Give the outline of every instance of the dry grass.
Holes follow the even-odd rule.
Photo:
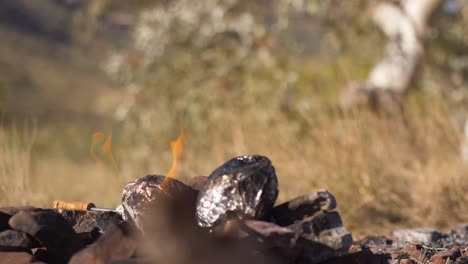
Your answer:
[[[347,113],[336,112],[318,115],[302,114],[308,128],[300,137],[291,132],[292,127],[287,118],[281,116],[272,124],[244,118],[227,111],[223,122],[212,125],[209,140],[196,138],[190,130],[185,130],[185,144],[177,178],[185,180],[193,176],[208,174],[223,162],[233,156],[256,153],[268,156],[276,167],[280,185],[279,202],[322,188],[327,188],[337,197],[339,210],[343,216],[345,225],[354,232],[383,233],[394,227],[427,226],[447,228],[468,218],[466,205],[468,184],[466,177],[468,165],[459,158],[459,144],[462,134],[461,129],[452,122],[443,101],[430,96],[420,100],[414,96],[407,100],[404,112],[391,115],[373,112],[363,109]],[[0,197],[2,205],[26,205],[49,206],[53,199],[62,199],[91,201],[101,206],[112,207],[119,203],[121,189],[126,181],[151,173],[165,174],[170,167],[171,157],[168,138],[159,138],[165,148],[153,150],[138,161],[127,158],[125,153],[138,150],[127,146],[123,148],[118,141],[114,142],[119,154],[117,159],[118,171],[112,166],[107,157],[99,157],[94,161],[90,157],[78,163],[62,157],[33,156],[34,133],[22,134],[2,127],[0,131]]]
[[[306,130],[298,132],[289,118],[279,115],[271,122],[265,122],[260,114],[247,117],[236,114],[235,109],[225,109],[223,119],[209,123],[210,129],[206,139],[186,128],[186,142],[178,178],[183,179],[198,175],[206,175],[226,160],[234,156],[248,154],[260,154],[268,156],[273,162],[279,176],[280,188],[279,202],[322,188],[328,188],[336,197],[346,225],[351,231],[382,233],[397,227],[425,226],[445,228],[467,219],[468,165],[462,161],[459,155],[459,144],[462,135],[461,130],[451,118],[446,105],[439,97],[414,95],[407,99],[404,112],[394,114],[374,113],[365,108],[344,114],[338,111],[306,112],[300,114]],[[164,143],[168,147],[150,150],[140,161],[123,158],[125,154],[119,156],[128,163],[123,165],[128,175],[143,175],[145,171],[164,174],[170,166],[171,159],[168,143]],[[167,142],[171,139],[160,136],[159,141]],[[132,149],[124,148],[125,152]]]
[[[177,178],[184,180],[193,176],[208,174],[223,162],[233,156],[256,153],[268,156],[273,162],[279,176],[280,188],[279,202],[322,188],[327,188],[337,197],[339,209],[343,216],[345,225],[354,232],[375,233],[385,233],[392,228],[414,226],[429,226],[445,228],[467,219],[468,182],[466,178],[468,167],[459,157],[459,146],[461,131],[451,120],[442,101],[430,96],[422,99],[412,96],[407,101],[404,113],[389,115],[376,113],[363,109],[345,114],[338,112],[316,114],[302,113],[308,128],[300,138],[295,137],[288,119],[281,116],[272,124],[227,113],[224,122],[211,124],[210,148],[198,143],[196,136],[186,129],[183,157]],[[141,158],[147,162],[126,159],[125,153],[136,150],[121,147],[118,152],[117,161],[120,171],[116,172],[106,157],[75,162],[63,157],[30,156],[35,135],[20,135],[14,130],[2,129],[0,135],[0,159],[1,205],[28,205],[49,206],[54,198],[91,201],[101,206],[113,207],[119,202],[121,189],[126,181],[151,173],[165,174],[172,163],[168,140],[161,138],[166,148],[153,151]],[[146,167],[140,164],[153,164]]]
[[[15,129],[8,129],[2,128],[0,131],[0,198],[2,205],[16,204],[19,205],[25,205],[33,201],[38,202],[43,201],[44,196],[38,193],[33,192],[32,188],[31,167],[31,152],[35,136],[34,129],[29,130],[32,134],[21,134]]]

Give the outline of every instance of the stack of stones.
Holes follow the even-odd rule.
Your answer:
[[[364,237],[353,243],[351,235],[347,232],[336,209],[336,200],[330,192],[321,190],[299,197],[279,205],[274,206],[278,193],[278,180],[270,160],[262,156],[241,156],[228,161],[217,169],[208,177],[195,177],[192,183],[187,185],[175,179],[152,175],[141,178],[124,187],[121,204],[115,212],[78,211],[20,207],[0,208],[0,263],[243,263],[421,263],[412,261],[424,255],[428,263],[445,263],[450,260],[454,263],[468,263],[468,226],[461,226],[451,233],[445,235],[424,229],[395,231],[391,239],[379,237]],[[434,248],[433,253],[421,252],[428,247]],[[452,251],[443,251],[449,243]]]

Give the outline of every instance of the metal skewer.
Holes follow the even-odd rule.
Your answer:
[[[105,208],[96,207],[94,203],[86,202],[75,201],[71,201],[55,200],[53,203],[53,208],[55,209],[68,210],[89,211],[93,211],[112,212],[116,212],[116,210],[115,209]]]

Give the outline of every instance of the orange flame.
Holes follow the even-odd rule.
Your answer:
[[[98,159],[95,153],[95,149],[96,145],[100,144],[104,139],[104,133],[102,132],[96,132],[92,134],[91,139],[92,140],[90,148],[90,156],[94,159],[92,160],[98,161]]]
[[[96,132],[92,134],[92,142],[90,150],[90,154],[93,159],[97,161],[98,161],[98,159],[95,153],[95,151],[96,145],[100,144],[102,141],[101,150],[102,154],[109,159],[112,165],[113,169],[117,172],[118,170],[117,163],[113,155],[112,150],[112,133],[108,133],[110,134],[105,139],[104,141],[104,133],[102,132]]]
[[[183,139],[183,133],[182,130],[178,137],[174,140],[170,142],[172,153],[173,158],[172,165],[170,169],[166,175],[166,179],[170,177],[174,177],[178,166],[178,162],[179,162],[182,149]]]

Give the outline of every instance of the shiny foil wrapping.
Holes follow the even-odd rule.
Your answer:
[[[142,228],[142,220],[146,211],[161,202],[196,192],[191,188],[178,180],[171,178],[164,179],[167,177],[155,175],[148,175],[129,183],[124,187],[122,195],[122,208],[124,212],[124,219],[130,219],[135,223],[137,227]]]
[[[242,156],[231,159],[222,165],[209,176],[207,181],[200,191],[197,200],[196,211],[197,223],[202,227],[211,227],[224,222],[232,218],[245,219],[261,219],[270,211],[274,204],[278,194],[278,183],[274,168],[268,158],[256,155]]]

